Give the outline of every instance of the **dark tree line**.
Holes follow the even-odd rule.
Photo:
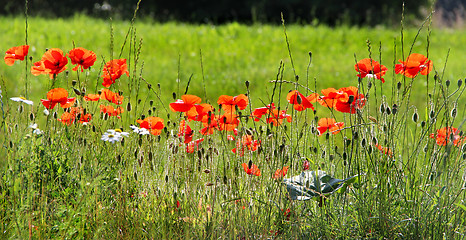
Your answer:
[[[142,17],[151,18],[158,21],[166,21],[173,20],[200,23],[222,23],[234,21],[247,23],[257,22],[280,23],[280,14],[283,13],[286,21],[304,23],[316,22],[332,25],[341,24],[372,25],[397,22],[401,19],[401,13],[403,0],[275,0],[151,0],[142,0],[138,14]],[[133,15],[137,0],[67,0],[63,1],[51,0],[29,0],[28,7],[28,12],[31,16],[60,17],[72,16],[76,13],[82,13],[97,17],[115,17],[123,19],[130,19]],[[5,15],[24,13],[25,2],[16,0],[0,0],[0,14]],[[405,0],[405,14],[411,16],[419,16],[421,7],[429,9],[429,0]],[[463,1],[461,0],[448,0],[452,1]]]

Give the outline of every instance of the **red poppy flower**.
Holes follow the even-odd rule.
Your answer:
[[[210,135],[214,133],[214,131],[218,129],[219,128],[218,123],[218,115],[211,114],[207,116],[202,120],[204,128],[202,128],[199,132],[203,135]]]
[[[272,103],[264,107],[256,108],[251,114],[255,122],[256,121],[260,121],[260,118],[264,115],[271,113],[275,108],[274,103]]]
[[[294,109],[298,111],[302,111],[308,108],[314,110],[314,106],[310,102],[314,102],[318,99],[319,95],[317,94],[312,94],[307,97],[300,93],[296,90],[291,90],[287,95],[287,101],[291,104],[293,104]]]
[[[197,96],[193,95],[183,95],[182,97],[174,102],[169,104],[170,108],[173,112],[186,112],[190,110],[194,107],[194,105],[199,103],[201,102],[201,98]]]
[[[108,89],[103,89],[101,90],[100,99],[103,99],[118,105],[121,105],[124,98],[124,97],[120,95],[117,93],[115,93]]]
[[[283,123],[283,119],[287,119],[288,123],[292,121],[292,119],[291,115],[288,114],[287,115],[285,110],[278,111],[277,109],[273,109],[270,113],[269,111],[270,117],[267,118],[266,121],[268,124],[271,123],[275,126],[278,126],[282,124]]]
[[[286,166],[284,167],[282,168],[284,169],[277,169],[274,174],[273,177],[273,179],[278,179],[276,180],[283,178],[286,174],[289,168],[290,167]]]
[[[327,130],[333,134],[336,134],[340,132],[340,129],[342,129],[344,125],[344,123],[342,122],[337,122],[332,118],[322,118],[318,120],[318,125],[317,129],[319,133],[319,137],[320,136],[325,132],[327,131]]]
[[[40,74],[49,74],[51,79],[56,75],[64,71],[68,62],[68,59],[63,55],[63,51],[57,48],[53,48],[46,51],[42,57],[41,61],[34,63],[34,66],[31,67],[31,73],[36,76]]]
[[[151,117],[148,117],[143,120],[139,119],[138,118],[137,123],[139,123],[141,128],[143,128],[147,129],[154,135],[160,135],[161,131],[164,127],[164,121],[162,118],[156,117]]]
[[[67,111],[66,111],[62,114],[60,119],[57,120],[61,122],[64,124],[69,126],[73,124],[78,116],[79,116],[79,123],[84,124],[90,122],[91,118],[92,118],[91,114],[84,114],[84,110],[80,107],[72,107]]]
[[[184,137],[184,143],[188,143],[192,141],[194,131],[193,133],[193,131],[189,125],[188,126],[185,120],[182,120],[180,123],[178,133],[178,137]]]
[[[220,131],[224,131],[224,130],[228,131],[232,131],[238,126],[239,122],[237,115],[229,112],[228,112],[223,115],[219,116],[218,120],[217,121],[218,127]]]
[[[256,140],[254,140],[252,135],[243,135],[242,138],[237,140],[236,144],[236,148],[232,149],[232,152],[235,153],[240,154],[238,155],[243,156],[246,151],[246,150],[253,151],[251,152],[257,151],[257,150],[260,145],[260,141]]]
[[[201,139],[198,139],[194,141],[189,142],[187,145],[186,152],[189,153],[194,153],[195,150],[199,150],[199,145],[203,140],[204,142],[204,138],[199,138]]]
[[[249,101],[247,96],[243,94],[239,94],[241,95],[235,96],[221,95],[218,100],[217,103],[222,106],[222,109],[226,112],[234,112],[236,105],[240,110],[244,110],[247,106]]]
[[[384,76],[387,70],[389,70],[385,66],[380,64],[376,61],[372,59],[368,58],[366,58],[361,60],[356,64],[355,65],[355,70],[360,73],[356,75],[361,78],[362,78],[366,77],[379,79],[384,83],[385,81],[382,76]]]
[[[47,94],[47,99],[41,99],[42,104],[48,109],[52,109],[54,108],[56,104],[60,103],[60,104],[62,108],[66,108],[71,107],[74,103],[76,98],[68,98],[68,93],[65,89],[61,88],[55,88],[50,90]]]
[[[438,129],[436,134],[432,133],[430,136],[431,138],[436,139],[436,143],[441,146],[446,146],[447,144],[452,142],[454,146],[460,146],[464,143],[466,142],[466,137],[462,137],[459,135],[459,131],[457,128],[451,127],[444,127],[440,129]]]
[[[344,99],[340,99],[336,102],[335,107],[336,110],[341,112],[354,114],[355,112],[356,114],[356,109],[362,109],[366,102],[365,96],[363,94],[359,94],[358,92],[358,88],[354,87],[350,87],[340,88],[339,91],[341,91],[347,94],[348,98],[347,100],[343,101],[342,100]]]
[[[377,144],[375,144],[375,147],[381,152],[389,156],[390,157],[394,156],[393,155],[393,154],[390,148],[386,147],[382,147],[381,145]]]
[[[348,101],[348,95],[346,92],[332,88],[327,88],[320,91],[322,92],[323,96],[318,99],[318,101],[322,106],[331,108],[335,108],[336,103],[339,101],[345,102]]]
[[[249,164],[243,163],[242,164],[242,165],[244,169],[244,170],[248,175],[252,175],[261,176],[261,173],[259,168],[254,164],[253,165],[250,161],[250,166],[247,165]]]
[[[210,104],[202,103],[204,104],[195,104],[189,111],[185,112],[186,115],[189,120],[196,121],[200,121],[204,122],[207,121],[209,113],[209,111],[212,116],[214,109]]]
[[[129,73],[127,69],[127,60],[125,59],[116,59],[106,63],[103,69],[103,73],[102,75],[103,81],[102,85],[105,87],[109,87],[118,79],[124,74],[128,75],[129,77]]]
[[[120,119],[121,117],[119,115],[124,112],[124,109],[121,107],[114,108],[113,106],[109,105],[110,106],[100,105],[100,111],[101,113],[105,113],[109,115],[110,116],[116,116]]]
[[[98,94],[89,94],[85,96],[84,95],[84,100],[87,101],[98,101],[100,99],[100,95]]]
[[[27,55],[28,54],[29,46],[27,45],[22,45],[24,46],[19,46],[13,47],[7,50],[5,54],[6,54],[4,58],[5,63],[9,66],[12,66],[16,60],[18,60],[23,61]]]
[[[419,73],[423,74],[421,75],[426,75],[430,73],[433,68],[433,62],[423,55],[421,54],[416,53],[412,53],[404,62],[400,60],[398,61],[402,64],[396,64],[395,67],[395,73],[398,74],[403,74],[407,77],[409,78],[413,78]]]
[[[71,49],[67,56],[70,58],[72,64],[77,66],[75,66],[72,70],[77,72],[78,67],[80,67],[82,71],[89,68],[89,67],[93,66],[96,60],[96,55],[93,51],[88,50],[81,47]]]

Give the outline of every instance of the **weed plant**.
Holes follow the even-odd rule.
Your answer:
[[[355,77],[347,85],[357,87],[357,93],[350,93],[348,89],[330,91],[343,96],[344,100],[332,99],[339,104],[346,104],[348,112],[325,101],[325,95],[316,85],[324,85],[327,80],[310,77],[311,53],[306,71],[300,74],[296,70],[286,27],[284,31],[290,62],[279,64],[276,75],[270,77],[270,95],[258,97],[247,80],[236,97],[221,96],[221,91],[207,91],[206,69],[202,69],[202,78],[196,80],[202,90],[198,97],[190,94],[193,78],[178,82],[178,90],[172,94],[143,76],[151,69],[140,61],[143,43],[132,23],[121,46],[114,45],[114,28],[110,33],[110,53],[98,52],[104,63],[126,58],[127,75],[123,68],[114,83],[101,87],[117,65],[97,64],[89,69],[51,74],[44,69],[45,75],[32,76],[30,70],[34,63],[29,58],[13,66],[24,80],[15,85],[24,89],[26,99],[30,94],[31,82],[43,77],[42,105],[37,98],[31,106],[23,100],[10,101],[4,77],[1,83],[1,122],[0,235],[2,239],[52,239],[56,238],[77,239],[344,239],[376,238],[395,239],[462,239],[466,231],[465,174],[465,137],[461,129],[465,119],[465,103],[459,100],[466,87],[462,80],[450,81],[445,79],[445,65],[434,63],[425,75],[418,73],[412,77],[395,73],[397,60],[408,61],[418,40],[416,35],[410,45],[405,43],[402,26],[400,42],[394,42],[392,60],[382,59],[381,46],[367,42],[367,56],[354,56],[356,67],[362,59],[373,59],[394,73],[385,78],[385,84],[374,72],[376,63],[371,61],[369,76],[356,76],[362,69],[346,73]],[[340,179],[356,176],[354,181],[328,194],[313,191],[317,196],[307,201],[293,200],[282,179],[306,172],[320,170]],[[421,109],[413,104],[413,89],[419,89],[419,85],[424,86],[425,104]],[[49,91],[58,88],[66,90],[70,96],[57,100]],[[217,103],[200,107],[200,102],[208,95],[219,96]],[[427,37],[422,54],[429,58],[430,37]],[[292,80],[283,78],[286,66],[294,71]],[[419,30],[431,32],[429,17]],[[109,104],[121,112],[104,110],[99,106]],[[163,100],[167,94],[174,97],[170,104]],[[330,117],[336,122],[327,121],[324,127],[321,120]],[[69,43],[70,48],[79,47],[79,43]],[[25,45],[29,42],[27,23]],[[109,89],[114,95],[102,95]],[[197,110],[192,114],[182,109]],[[201,67],[206,59],[199,58]],[[55,101],[54,109],[47,105]],[[200,109],[207,109],[202,116]]]

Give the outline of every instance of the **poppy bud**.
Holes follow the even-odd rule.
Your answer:
[[[321,158],[325,158],[326,154],[326,151],[323,151],[321,155]]]
[[[54,112],[53,114],[53,118],[56,119],[57,119],[58,115],[57,117],[57,112]]]
[[[144,120],[145,119],[145,115],[143,113],[141,116],[141,120]]]
[[[140,104],[142,100],[140,99],[138,99],[138,103],[136,104]]]
[[[364,149],[366,146],[366,140],[364,137],[361,142],[361,145]]]
[[[462,80],[460,78],[457,83],[458,87],[459,88],[460,88],[462,84]]]
[[[134,153],[134,158],[137,158],[138,154],[138,150],[135,150]]]
[[[81,93],[78,89],[74,88],[73,89],[76,95],[80,96],[81,94]]]
[[[445,83],[445,84],[447,87],[447,89],[450,85],[450,80],[446,80]]]
[[[31,121],[35,121],[34,120],[35,117],[33,113],[30,113],[29,117]]]
[[[342,154],[343,160],[347,160],[347,153],[345,152],[343,152],[343,156]]]
[[[152,113],[151,109],[148,110],[148,115],[151,115]]]
[[[174,91],[172,94],[173,99],[176,100],[176,93]]]
[[[120,96],[124,94],[123,93],[120,89],[118,92],[118,93]]]
[[[421,127],[424,128],[426,124],[426,122],[424,121],[421,122]]]
[[[455,108],[453,108],[451,112],[451,117],[454,118],[456,117],[457,113],[457,109]]]
[[[168,175],[166,175],[165,178],[166,183],[168,183]]]
[[[297,94],[297,98],[296,99],[298,104],[301,104],[302,103],[302,99],[299,94],[298,96]]]
[[[398,108],[397,104],[395,104],[392,106],[392,110],[393,114],[396,114],[398,109],[396,108]]]
[[[388,106],[386,109],[386,114],[389,115],[391,114],[391,110]]]
[[[348,104],[352,104],[354,100],[355,96],[354,98],[354,95],[350,95],[348,99]]]
[[[415,112],[412,117],[412,120],[415,122],[419,121],[418,120],[418,114],[419,113]]]
[[[22,104],[21,106],[20,104],[19,108],[19,112],[22,113],[24,109]]]
[[[151,84],[147,84],[148,89],[150,90],[152,87],[152,85]]]
[[[368,83],[368,90],[371,88],[372,84],[372,82],[370,80]]]
[[[397,84],[397,89],[400,90],[402,86],[402,84],[403,83],[399,82]]]
[[[334,160],[334,155],[332,154],[329,155],[329,159],[330,161]],[[323,163],[322,162],[322,164],[323,164]],[[323,165],[322,166],[323,168]]]
[[[436,73],[434,76],[434,80],[437,81],[438,79],[438,75]]]
[[[379,109],[381,114],[383,114],[385,111],[385,107],[383,103],[380,105],[380,109]]]
[[[30,61],[33,61],[33,57],[31,55],[29,58]]]
[[[126,109],[129,113],[132,109],[132,107],[130,102],[128,102],[127,105]]]
[[[249,88],[249,81],[245,81],[246,88]]]
[[[372,144],[375,145],[379,142],[378,141],[376,137],[373,137],[372,140]]]
[[[157,84],[157,85],[157,86],[160,91],[161,87],[160,83]]]
[[[368,146],[368,148],[367,149],[369,154],[372,154],[372,149],[373,151],[372,146]]]
[[[253,164],[251,159],[248,163],[248,168],[251,169],[252,168],[252,164]]]
[[[72,82],[72,86],[75,86],[77,84],[77,80],[72,80],[71,84]]]
[[[435,114],[434,110],[431,110],[429,116],[432,120],[435,116]]]
[[[205,173],[207,174],[211,172],[209,169],[205,169],[204,172]]]
[[[152,108],[154,101],[152,100],[150,100],[149,103]]]

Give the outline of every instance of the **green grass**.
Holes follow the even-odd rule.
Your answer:
[[[405,56],[413,43],[415,52],[426,54],[427,46],[438,75],[418,76],[411,82],[392,72],[394,62],[401,58],[400,30],[290,25],[286,30],[299,83],[319,92],[322,88],[356,86],[369,95],[366,105],[356,114],[340,113],[315,104],[316,111],[295,112],[285,98],[288,91],[296,87],[292,84],[270,83],[270,80],[295,80],[282,27],[265,25],[243,26],[234,23],[222,26],[145,23],[136,22],[121,56],[129,59],[131,77],[121,77],[111,89],[124,91],[124,107],[130,102],[133,110],[124,112],[121,118],[105,117],[99,112],[98,103],[84,101],[78,95],[79,104],[94,116],[90,125],[73,124],[68,127],[57,121],[63,111],[58,106],[46,117],[39,99],[44,98],[51,85],[48,76],[33,77],[25,71],[25,61],[10,67],[0,63],[2,99],[0,141],[0,239],[154,239],[251,239],[262,238],[295,239],[441,239],[462,239],[466,231],[465,172],[466,146],[440,146],[429,136],[445,125],[461,128],[465,118],[464,83],[459,87],[456,80],[465,77],[464,32],[433,28],[429,38],[427,28],[421,31],[417,41],[412,43],[417,28],[404,29]],[[183,94],[192,73],[188,93],[198,95],[215,107],[219,95],[249,93],[250,105],[244,110],[238,128],[238,137],[251,134],[262,143],[259,151],[249,151],[243,156],[231,153],[236,143],[226,139],[230,132],[218,131],[208,137],[199,135],[202,123],[190,122],[195,138],[206,138],[194,153],[186,153],[186,146],[177,136],[181,114],[166,111],[175,91],[178,99]],[[99,62],[117,58],[130,25],[126,22],[109,22],[78,16],[67,20],[29,19],[28,42],[31,47],[30,55],[37,61],[45,48],[59,47],[66,52],[75,44],[97,52]],[[287,178],[301,174],[304,160],[310,161],[310,170],[322,170],[341,180],[358,174],[356,181],[337,192],[307,201],[291,200],[283,183],[272,178],[276,169],[289,166]],[[105,130],[122,127],[127,132],[142,114],[164,118],[166,127],[160,136],[142,136],[132,133],[121,142],[111,144],[100,139]],[[373,56],[389,68],[385,84],[364,79],[359,84],[354,67],[355,61],[368,56],[368,38]],[[279,126],[247,120],[251,110],[272,102],[293,116],[293,121]],[[5,36],[0,45],[1,51],[24,43],[24,18],[1,18],[0,28]],[[330,116],[344,123],[346,128],[338,134],[316,135],[317,119]],[[87,75],[81,73],[78,84],[90,93],[102,89],[99,63]],[[67,75],[60,73],[54,86],[68,89],[72,97],[71,82],[78,76],[72,71]],[[9,97],[25,94],[26,75],[28,79],[28,98],[34,101],[34,107],[10,101]],[[262,172],[261,176],[246,175],[241,163],[256,163]],[[393,156],[386,155],[376,149],[375,143],[392,148]],[[33,121],[45,132],[41,135],[34,134],[28,126]],[[445,73],[443,68],[449,47],[450,52]],[[308,76],[309,50],[313,57]],[[142,50],[138,50],[139,39],[143,40]],[[200,49],[202,53],[203,77],[201,69]],[[420,117],[417,121],[412,121],[415,113]],[[288,217],[284,213],[288,208],[292,212]]]

